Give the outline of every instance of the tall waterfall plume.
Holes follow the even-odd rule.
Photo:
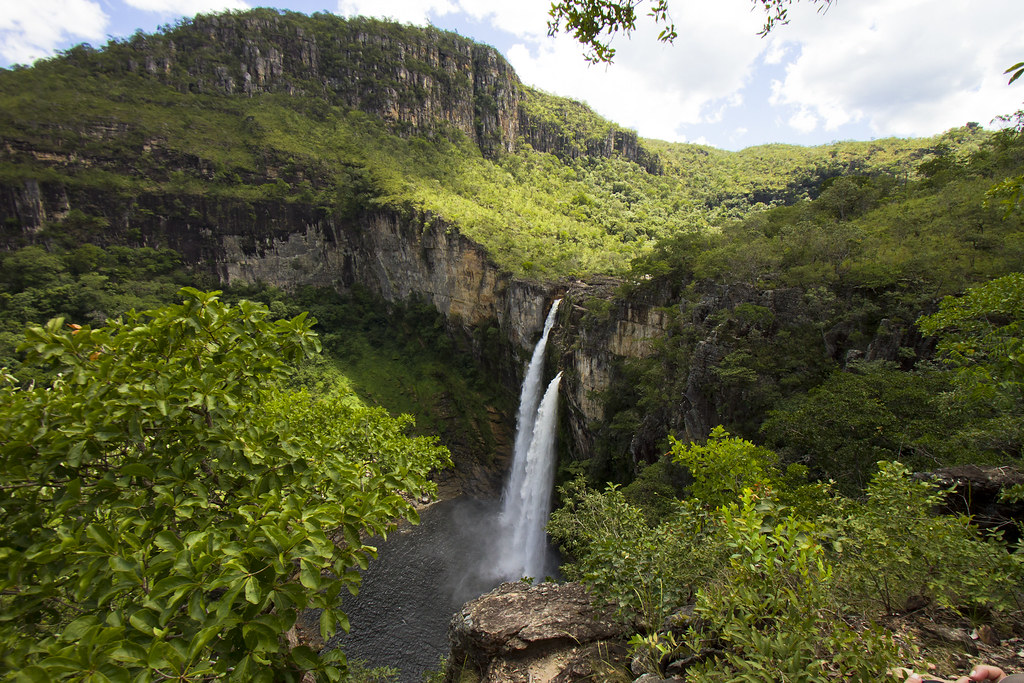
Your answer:
[[[550,511],[550,500],[556,460],[555,445],[558,394],[561,372],[552,380],[541,396],[544,355],[549,333],[553,325],[560,300],[556,300],[549,311],[541,338],[534,349],[523,383],[518,414],[513,463],[503,496],[503,506],[500,519],[501,532],[497,552],[497,571],[504,579],[516,579],[526,576],[541,578],[545,575],[547,551],[545,527]]]

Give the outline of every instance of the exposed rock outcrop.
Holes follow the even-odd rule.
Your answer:
[[[197,16],[162,34],[138,34],[129,41],[108,46],[107,50],[118,57],[116,68],[157,79],[182,91],[219,95],[301,94],[322,97],[331,104],[354,108],[381,117],[401,133],[446,134],[449,129],[459,130],[490,156],[513,149],[521,137],[538,150],[565,157],[621,155],[654,173],[662,172],[661,160],[642,146],[635,132],[612,126],[601,136],[590,135],[582,145],[562,125],[540,122],[522,106],[526,93],[517,75],[502,55],[493,48],[446,31],[358,17],[347,19],[321,12],[308,17],[292,12],[262,9],[247,12]]]
[[[432,134],[455,128],[476,142],[486,154],[511,149],[516,139],[521,82],[498,51],[449,32],[363,18],[345,19],[327,13],[306,17],[296,13],[262,9],[249,12],[199,16],[161,35],[138,35],[129,42],[108,47],[121,57],[126,70],[155,78],[184,91],[214,94],[254,96],[265,92],[322,96],[330,103],[354,108],[379,116],[404,132]]]
[[[524,583],[505,583],[493,591],[467,603],[452,619],[449,628],[451,651],[446,680],[457,682],[464,671],[474,672],[482,683],[529,683],[533,681],[562,681],[593,680],[593,671],[587,662],[587,655],[596,655],[595,648],[598,644],[625,636],[625,629],[615,621],[610,610],[596,606],[582,585],[546,583],[532,586]]]
[[[1010,466],[990,466],[969,464],[949,467],[916,475],[921,478],[932,481],[942,487],[951,490],[946,499],[947,511],[972,515],[974,522],[983,528],[1003,531],[1006,538],[1012,541],[1020,537],[1014,521],[1024,520],[1024,502],[1012,503],[1002,499],[1002,494],[1011,487],[1024,485],[1024,471]]]

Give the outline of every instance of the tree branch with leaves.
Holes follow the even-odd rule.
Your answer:
[[[271,321],[267,307],[247,301],[227,306],[213,294],[185,287],[181,304],[123,316],[102,327],[67,325],[59,318],[28,330],[22,349],[29,362],[50,363],[59,373],[49,386],[18,387],[11,375],[0,376],[0,483],[7,487],[0,501],[0,669],[20,672],[26,680],[191,680],[298,681],[311,670],[319,680],[341,680],[345,657],[335,650],[320,654],[290,637],[300,611],[317,608],[324,641],[349,623],[340,608],[341,593],[357,591],[362,570],[377,553],[367,539],[390,530],[398,518],[418,519],[410,500],[431,492],[428,471],[450,463],[448,452],[431,438],[405,436],[408,423],[334,395],[316,397],[282,388],[294,365],[321,349],[308,316]]]
[[[572,35],[585,49],[584,58],[591,63],[609,63],[613,61],[616,51],[610,44],[617,33],[628,37],[636,28],[638,12],[646,0],[561,0],[552,4],[549,12],[548,33],[553,36],[563,31]],[[752,0],[754,6],[762,9],[765,14],[765,23],[759,34],[765,36],[777,26],[789,23],[788,8],[795,0]],[[670,16],[668,0],[651,0],[647,12],[661,28],[656,40],[666,43],[673,43],[679,35]],[[826,10],[833,0],[811,0],[812,4],[819,5],[819,11]]]

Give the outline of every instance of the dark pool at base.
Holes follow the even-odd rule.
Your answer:
[[[452,616],[466,602],[496,587],[503,579],[495,576],[486,559],[493,554],[500,502],[458,498],[433,505],[421,513],[421,524],[390,534],[386,542],[378,544],[378,558],[363,575],[363,582],[358,596],[346,598],[342,606],[350,620],[351,632],[331,639],[330,647],[341,647],[349,658],[364,660],[371,666],[389,666],[399,670],[401,683],[420,683],[424,672],[438,669],[441,658],[448,654],[447,628]],[[557,568],[557,559],[552,557],[551,566]]]

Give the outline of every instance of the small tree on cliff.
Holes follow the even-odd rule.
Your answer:
[[[295,681],[311,669],[323,680],[339,680],[345,664],[341,653],[318,654],[288,637],[301,609],[320,608],[320,634],[326,639],[349,623],[339,608],[341,591],[357,589],[359,572],[376,553],[363,539],[387,531],[397,516],[417,519],[404,495],[429,492],[428,470],[448,462],[447,451],[429,439],[404,437],[406,423],[329,395],[315,399],[301,392],[271,395],[274,383],[290,374],[290,365],[320,349],[307,316],[270,322],[266,308],[248,301],[229,307],[212,294],[185,288],[183,303],[142,313],[131,312],[102,328],[67,326],[60,319],[29,329],[23,349],[30,362],[48,361],[61,371],[51,386],[19,388],[5,372],[0,387],[0,559],[0,667],[31,680],[192,680]]]

